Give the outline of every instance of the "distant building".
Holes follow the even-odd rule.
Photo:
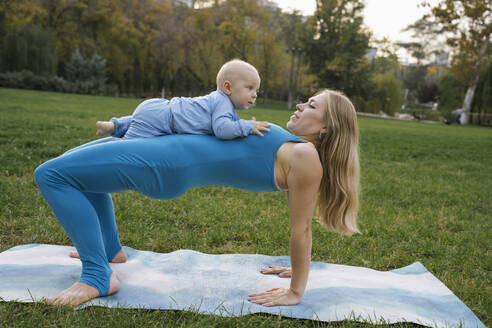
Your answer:
[[[435,53],[434,56],[434,61],[433,59],[434,64],[442,66],[448,66],[449,64],[449,53],[448,53],[444,51],[440,51],[442,52]]]
[[[191,8],[195,1],[193,0],[174,0],[174,3],[177,4],[181,4]]]
[[[273,10],[277,10],[280,9],[280,8],[277,3],[269,0],[260,0],[259,3],[259,5],[263,7],[267,7]]]
[[[366,51],[365,56],[368,61],[371,62],[376,58],[377,52],[377,48],[367,48]]]
[[[406,57],[398,57],[398,63],[403,66],[410,66],[411,64],[408,58]]]

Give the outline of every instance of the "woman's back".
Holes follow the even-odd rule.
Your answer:
[[[289,141],[303,142],[300,138],[294,136],[278,126],[272,125],[270,132],[265,133],[264,137],[253,135],[244,138],[228,141],[223,141],[212,136],[182,135],[171,135],[142,141],[142,146],[148,147],[148,151],[134,155],[154,168],[157,182],[155,191],[137,190],[147,195],[161,199],[169,199],[177,197],[191,188],[200,186],[217,185],[228,186],[253,191],[277,191],[274,176],[275,159],[277,151],[282,144]]]
[[[71,185],[76,185],[83,191],[97,192],[99,186],[103,186],[108,193],[126,190],[135,190],[150,197],[160,199],[172,199],[178,197],[193,187],[216,185],[228,186],[257,192],[262,191],[277,191],[274,174],[275,160],[278,149],[283,144],[290,141],[299,142],[304,141],[275,125],[271,125],[271,130],[262,137],[255,135],[228,141],[223,141],[213,136],[187,135],[171,135],[153,138],[125,140],[116,140],[112,138],[103,139],[80,147],[44,164],[54,170],[60,170]]]

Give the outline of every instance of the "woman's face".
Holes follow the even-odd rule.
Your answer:
[[[326,127],[324,117],[327,104],[327,95],[323,93],[310,98],[306,103],[296,105],[296,110],[287,123],[287,129],[297,136],[317,135],[321,132],[326,133]]]

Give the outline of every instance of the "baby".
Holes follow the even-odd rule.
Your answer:
[[[260,77],[255,67],[241,60],[235,59],[223,64],[217,75],[217,90],[207,95],[193,98],[183,97],[177,97],[170,100],[158,98],[150,99],[139,104],[132,115],[119,118],[113,118],[108,122],[100,121],[96,122],[97,135],[109,134],[124,139],[145,138],[171,134],[197,134],[214,135],[221,139],[227,140],[254,134],[263,136],[262,131],[269,131],[270,123],[261,121],[240,119],[234,109],[247,109],[254,105],[257,97],[257,91],[260,85]]]

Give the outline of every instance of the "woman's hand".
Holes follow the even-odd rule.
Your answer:
[[[292,270],[290,267],[274,266],[270,266],[269,268],[265,268],[260,271],[261,273],[266,274],[278,274],[278,276],[284,278],[288,278],[292,276]]]
[[[302,297],[303,296],[297,294],[289,288],[274,288],[265,292],[253,294],[249,294],[248,301],[253,303],[262,305],[267,307],[279,305],[295,305],[299,303]]]

